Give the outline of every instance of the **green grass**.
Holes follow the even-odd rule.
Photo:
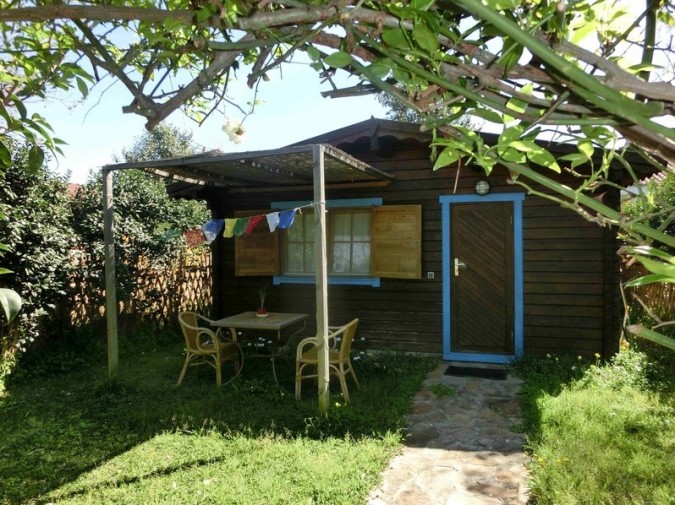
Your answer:
[[[432,393],[438,397],[447,397],[449,398],[455,396],[457,392],[455,388],[441,384],[433,384],[427,388],[432,392]]]
[[[437,360],[392,354],[361,357],[354,364],[362,389],[350,384],[352,403],[346,406],[336,386],[329,416],[319,416],[315,385],[305,384],[300,403],[293,398],[293,359],[278,362],[281,392],[275,386],[269,361],[247,359],[243,374],[231,384],[217,389],[212,368],[190,368],[181,387],[174,386],[182,364],[180,337],[174,335],[153,346],[122,343],[119,379],[107,380],[105,352],[98,350],[85,359],[72,349],[51,350],[24,363],[10,381],[0,403],[0,503],[99,503],[350,504],[363,502],[391,457],[400,449],[404,415],[410,408],[410,399]],[[225,378],[233,371],[225,365]]]
[[[532,456],[530,487],[534,503],[562,505],[570,504],[675,504],[675,400],[672,362],[663,364],[648,360],[645,354],[633,350],[622,352],[608,363],[586,363],[576,357],[552,357],[520,363],[517,368],[525,380],[523,391],[525,426]]]

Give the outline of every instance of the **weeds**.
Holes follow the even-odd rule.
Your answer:
[[[443,384],[432,384],[429,388],[430,391],[438,397],[452,397],[456,395],[457,391],[452,387],[447,386]]]
[[[545,359],[520,363],[515,367],[524,378],[523,399],[526,430],[533,459],[531,466],[531,495],[536,504],[670,504],[675,493],[675,483],[671,467],[675,457],[675,403],[671,394],[663,394],[663,390],[672,390],[670,386],[654,382],[653,377],[665,373],[661,364],[650,362],[645,354],[634,350],[625,350],[606,363],[600,362],[599,357],[589,361],[569,356],[550,356]]]

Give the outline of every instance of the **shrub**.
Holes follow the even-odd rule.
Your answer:
[[[28,149],[17,145],[13,158],[13,165],[0,175],[0,202],[8,219],[0,222],[0,233],[4,243],[10,247],[3,259],[4,266],[14,272],[3,279],[4,284],[18,292],[23,300],[22,310],[12,324],[3,326],[0,330],[0,384],[10,371],[16,359],[33,342],[39,338],[44,340],[53,336],[62,326],[64,315],[57,309],[65,293],[72,268],[70,256],[75,241],[69,224],[70,212],[66,181],[45,170],[28,170]]]

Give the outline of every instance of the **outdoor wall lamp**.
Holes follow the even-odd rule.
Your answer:
[[[484,179],[481,179],[476,182],[474,186],[474,190],[477,195],[482,196],[487,195],[490,191],[491,187],[488,181]]]

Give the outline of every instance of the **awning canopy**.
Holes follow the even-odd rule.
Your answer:
[[[103,167],[105,281],[109,375],[116,375],[118,370],[117,304],[113,223],[113,182],[112,173],[117,170],[137,169],[181,181],[182,190],[171,192],[175,195],[190,193],[206,186],[228,190],[262,190],[281,187],[289,189],[300,186],[312,186],[315,206],[315,255],[317,343],[318,368],[317,377],[320,411],[325,412],[329,409],[328,321],[327,256],[325,188],[327,184],[342,183],[369,183],[393,179],[391,175],[384,173],[332,146],[323,144],[309,144],[272,150],[225,154],[215,151],[184,157],[147,162],[114,164]]]
[[[286,147],[277,149],[224,154],[216,150],[184,157],[164,159],[155,161],[106,165],[103,170],[139,169],[185,183],[183,187],[197,185],[232,189],[239,188],[257,188],[261,189],[284,186],[311,186],[313,182],[314,159],[313,155],[316,144]],[[394,177],[371,166],[330,145],[321,144],[323,152],[324,175],[326,184],[390,180]]]

